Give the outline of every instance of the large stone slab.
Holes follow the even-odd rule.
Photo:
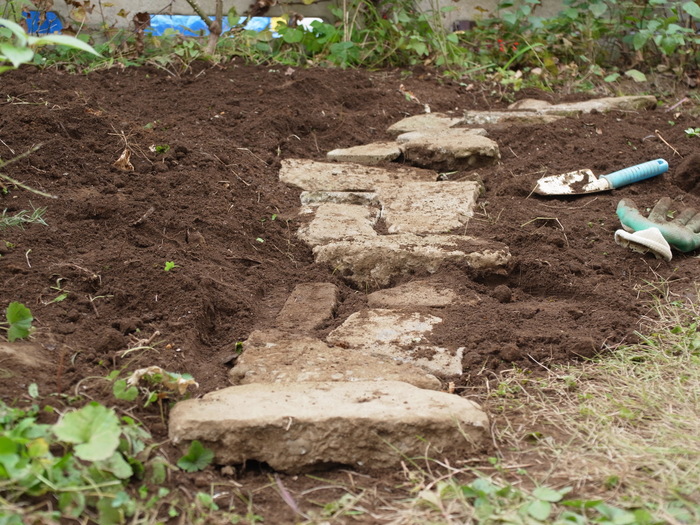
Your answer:
[[[378,235],[373,227],[377,220],[373,215],[372,211],[369,207],[344,204],[337,204],[329,203],[318,206],[314,217],[311,222],[300,227],[297,232],[297,236],[312,246],[345,239],[353,239],[359,237],[372,237]]]
[[[337,346],[333,347],[318,339],[304,336],[296,336],[277,330],[266,331],[254,331],[243,345],[244,350],[230,373],[231,384],[270,383],[323,382],[332,381],[385,381],[389,380],[402,381],[424,389],[440,390],[441,382],[424,368],[384,355],[357,351]]]
[[[275,470],[295,473],[340,464],[363,470],[394,468],[407,458],[428,457],[455,460],[465,460],[482,451],[489,439],[488,418],[475,403],[452,394],[421,389],[405,383],[391,381],[380,383],[362,381],[348,382],[277,384],[253,384],[230,387],[210,393],[201,398],[178,402],[170,412],[169,435],[173,442],[182,446],[195,439],[214,451],[216,464],[239,464],[253,460],[267,463]]]
[[[355,282],[365,288],[374,289],[388,286],[395,277],[422,271],[435,272],[444,261],[462,261],[471,267],[479,269],[505,267],[510,260],[510,253],[507,246],[501,243],[483,240],[465,236],[447,235],[430,235],[398,234],[334,242],[313,248],[316,262],[328,264],[342,275],[346,275]]]
[[[338,287],[331,283],[304,283],[297,285],[286,301],[282,309],[276,317],[276,327],[284,330],[293,331],[297,333],[309,332],[317,328],[332,317],[337,304]]]
[[[405,181],[436,181],[438,174],[432,171],[416,168],[398,167],[391,169],[362,165],[354,163],[332,163],[321,162],[305,159],[286,159],[282,161],[279,176],[280,181],[300,188],[307,191],[373,191],[378,183]]]
[[[332,161],[349,162],[357,163],[365,165],[375,165],[383,162],[392,161],[398,158],[402,152],[397,143],[393,142],[379,142],[349,148],[335,149],[327,153],[327,158]]]
[[[417,365],[441,376],[454,376],[462,374],[462,366],[463,348],[451,350],[429,344],[429,338],[434,326],[442,322],[441,318],[420,313],[385,309],[366,309],[352,314],[343,324],[328,335],[327,342],[367,353],[383,354],[397,360]]]
[[[436,131],[448,129],[461,123],[461,119],[447,116],[441,113],[430,113],[428,114],[421,114],[405,118],[390,126],[386,131],[393,136],[397,136],[407,132],[420,131]]]
[[[480,193],[480,186],[477,182],[467,181],[463,182],[449,182],[429,183],[413,182],[401,184],[383,184],[377,187],[377,195],[383,206],[382,216],[385,220],[389,233],[439,233],[452,232],[461,233],[473,215],[473,210]]]
[[[472,133],[465,129],[450,129],[434,134],[421,134],[402,144],[405,160],[414,165],[441,171],[449,171],[473,168],[493,164],[500,158],[498,143],[486,137]]]

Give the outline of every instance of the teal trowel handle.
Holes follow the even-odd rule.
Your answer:
[[[663,159],[659,159],[647,162],[620,170],[613,173],[601,176],[600,178],[607,180],[612,190],[613,189],[640,181],[662,174],[668,170],[668,163]]]

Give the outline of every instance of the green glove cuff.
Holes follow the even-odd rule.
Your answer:
[[[655,218],[661,215],[656,208],[650,216],[654,216],[655,220],[651,220],[641,215],[633,201],[628,199],[624,199],[619,202],[616,212],[625,230],[630,232],[634,232],[657,227],[668,243],[674,248],[682,252],[690,252],[700,247],[700,235],[688,228],[683,224],[665,221],[665,211],[663,220]]]

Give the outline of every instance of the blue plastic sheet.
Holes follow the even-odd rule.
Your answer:
[[[55,12],[47,12],[44,21],[40,23],[40,13],[37,11],[31,11],[27,12],[23,12],[28,28],[28,34],[39,34],[60,33],[63,27],[61,22]]]
[[[157,36],[163,35],[167,29],[173,29],[181,33],[186,36],[192,36],[207,35],[209,32],[208,28],[202,19],[197,16],[175,15],[152,15],[149,32]],[[270,17],[254,17],[246,24],[245,29],[249,30],[262,31],[266,29],[270,26]],[[229,30],[230,26],[226,18],[223,19],[223,31]],[[240,16],[239,23],[245,22],[246,18]],[[215,18],[211,17],[212,21]]]

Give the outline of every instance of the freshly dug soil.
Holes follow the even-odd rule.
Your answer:
[[[387,139],[386,127],[429,106],[432,111],[459,116],[466,110],[504,109],[506,103],[492,95],[491,87],[442,79],[430,72],[331,70],[252,67],[233,64],[223,67],[196,65],[178,77],[153,68],[113,69],[84,76],[25,68],[1,76],[0,158],[8,160],[41,143],[39,150],[3,168],[3,173],[33,188],[57,197],[53,200],[6,183],[0,202],[7,215],[46,206],[45,224],[0,230],[0,307],[19,300],[33,311],[36,329],[31,339],[45,349],[39,367],[5,369],[0,394],[7,403],[26,403],[28,384],[37,383],[42,403],[77,407],[87,398],[115,406],[106,374],[158,364],[166,370],[191,373],[200,384],[196,395],[227,386],[231,355],[253,330],[269,327],[295,285],[307,282],[334,282],[341,291],[336,317],[317,334],[322,337],[366,304],[366,293],[314,261],[310,249],[295,236],[300,190],[278,182],[280,161],[289,157],[323,160],[327,151]],[[650,314],[649,299],[667,286],[676,294],[694,294],[698,269],[695,255],[675,253],[670,264],[615,245],[616,205],[622,197],[632,198],[644,210],[663,196],[671,196],[677,208],[700,207],[700,139],[687,136],[683,130],[697,124],[686,105],[667,113],[671,98],[653,112],[582,115],[545,125],[506,125],[489,128],[489,136],[500,145],[502,159],[496,166],[448,175],[450,180],[479,176],[486,188],[465,234],[507,243],[514,258],[507,272],[476,272],[460,265],[447,265],[434,274],[411,276],[450,286],[473,301],[442,309],[433,343],[449,347],[465,346],[464,375],[456,380],[457,392],[479,399],[480,388],[498,371],[515,367],[536,369],[593,356],[616,344],[633,341],[641,316]],[[586,168],[601,174],[657,158],[669,160],[668,174],[614,191],[573,197],[543,197],[531,194],[538,177]],[[292,522],[294,514],[273,489],[256,493],[254,507],[270,523]],[[165,439],[166,429],[156,407],[131,409],[159,441]],[[264,464],[241,470],[237,480],[245,488],[269,484]],[[202,486],[221,475],[211,467],[205,474],[172,476],[172,486],[191,483]],[[304,478],[284,478],[303,506],[312,507],[299,493],[312,482]],[[133,171],[122,171],[113,164],[128,147]],[[394,485],[393,475],[378,475],[368,483]],[[529,91],[528,95],[558,102],[565,97]],[[421,101],[412,103],[398,88],[401,84]],[[332,491],[309,500],[340,497]],[[165,272],[168,260],[177,266]]]

